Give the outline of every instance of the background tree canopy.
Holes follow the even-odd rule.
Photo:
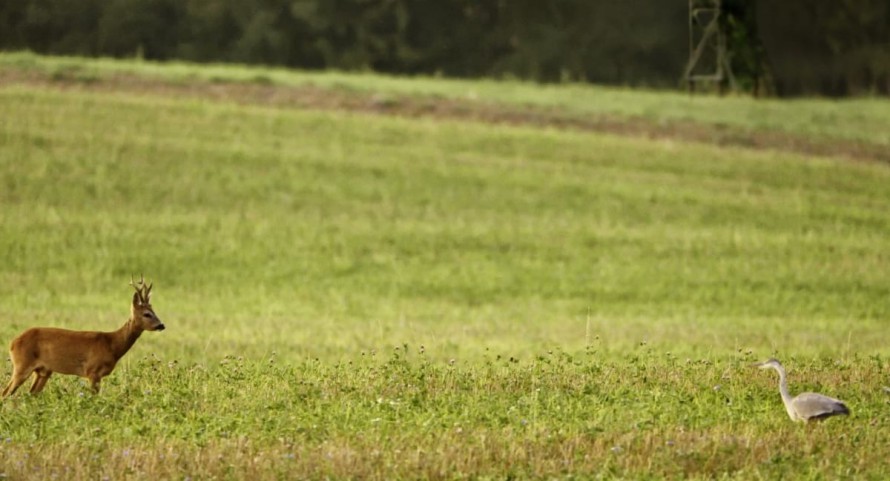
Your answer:
[[[29,49],[40,53],[94,56],[143,56],[147,59],[233,62],[317,69],[369,70],[405,74],[438,74],[457,77],[515,77],[545,82],[567,80],[639,86],[677,87],[688,55],[687,0],[607,0],[436,0],[104,0],[0,0],[0,49]],[[789,0],[780,2],[724,0],[733,68],[743,85],[766,74],[780,95],[889,93],[890,89],[890,4],[885,0],[839,0],[832,2]]]

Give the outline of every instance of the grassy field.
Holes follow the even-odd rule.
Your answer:
[[[12,479],[477,478],[887,478],[890,447],[888,318],[890,306],[890,165],[881,162],[563,129],[497,125],[432,117],[402,118],[339,110],[299,109],[167,96],[157,92],[104,91],[22,82],[29,72],[78,72],[92,86],[114,73],[208,86],[216,82],[265,82],[278,89],[309,81],[323,89],[365,89],[372,95],[487,98],[494,106],[540,104],[549,109],[671,122],[691,117],[703,124],[737,125],[752,132],[783,129],[791,135],[888,146],[890,103],[882,100],[765,102],[586,87],[299,73],[231,67],[92,61],[3,54],[1,68],[21,75],[0,85],[0,342],[36,325],[111,330],[126,321],[132,273],[154,279],[153,304],[168,330],[144,335],[94,397],[81,379],[55,375],[41,396],[16,395],[0,404],[0,476]],[[751,369],[749,363],[772,356],[786,361],[794,391],[815,390],[846,400],[854,415],[815,426],[793,425],[781,407],[774,373]]]
[[[865,98],[840,101],[824,99],[775,100],[734,97],[691,96],[680,92],[651,91],[577,84],[539,85],[515,81],[476,80],[470,81],[423,77],[399,77],[329,71],[311,72],[214,64],[202,65],[171,62],[162,64],[149,62],[38,56],[28,53],[0,53],[0,72],[9,71],[28,73],[58,81],[72,80],[87,85],[123,75],[166,82],[174,85],[215,84],[250,84],[264,86],[293,87],[314,86],[330,91],[341,91],[373,94],[376,101],[384,103],[396,101],[404,96],[432,99],[461,100],[467,105],[521,106],[556,111],[569,118],[619,118],[665,125],[690,124],[701,128],[713,126],[712,135],[739,136],[745,133],[764,134],[779,132],[799,136],[797,140],[844,141],[890,147],[890,101],[878,98]]]

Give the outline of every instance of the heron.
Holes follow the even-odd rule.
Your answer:
[[[777,359],[772,358],[764,362],[753,365],[762,369],[775,369],[779,375],[779,389],[786,410],[792,421],[807,422],[818,420],[822,420],[835,415],[849,415],[851,410],[840,400],[820,394],[808,392],[792,397],[788,390],[786,371],[783,366]]]

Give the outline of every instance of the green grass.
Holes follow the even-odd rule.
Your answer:
[[[778,100],[735,97],[691,96],[685,93],[596,86],[585,84],[540,85],[511,80],[458,80],[428,77],[394,77],[368,73],[316,72],[217,64],[203,65],[177,62],[161,63],[134,60],[94,59],[37,56],[29,53],[0,53],[0,69],[25,70],[47,73],[56,78],[73,79],[89,83],[109,75],[128,74],[161,79],[176,83],[209,82],[241,82],[287,86],[313,85],[324,88],[371,92],[381,96],[429,96],[489,104],[550,108],[580,117],[598,117],[637,118],[662,124],[685,122],[719,126],[742,132],[782,132],[823,141],[832,139],[890,146],[890,101],[881,97],[841,100],[819,99]]]
[[[130,274],[143,272],[155,282],[153,304],[168,330],[145,334],[104,384],[100,396],[91,396],[82,380],[54,375],[41,397],[20,393],[0,405],[0,472],[10,478],[124,479],[191,478],[484,478],[595,477],[788,478],[887,477],[887,351],[885,322],[890,314],[890,167],[881,164],[554,130],[266,108],[147,96],[50,91],[18,84],[0,89],[0,334],[5,343],[28,326],[111,330],[127,319]],[[846,400],[854,415],[817,426],[794,426],[781,408],[774,375],[746,366],[774,354],[786,361],[794,391],[815,390]],[[401,89],[484,88],[490,84],[339,75],[357,84],[366,78]],[[101,67],[188,69],[203,77],[256,74],[250,69],[72,61]],[[807,107],[775,102],[776,118],[792,118]],[[812,100],[855,116],[860,104]],[[43,65],[70,60],[2,55]],[[668,119],[672,95],[618,91],[619,95],[664,96]],[[260,70],[279,84],[277,76],[326,76]],[[573,92],[554,87],[538,90],[544,98]],[[871,142],[885,142],[880,136],[859,132]],[[530,98],[537,87],[517,84]]]
[[[382,353],[364,352],[341,364],[311,360],[281,364],[275,354],[253,361],[229,356],[211,365],[184,365],[151,357],[129,362],[126,371],[110,377],[101,396],[92,397],[83,385],[56,382],[39,397],[14,398],[3,405],[4,421],[0,463],[11,478],[38,477],[141,479],[174,478],[369,478],[450,479],[464,477],[524,478],[655,477],[706,479],[882,477],[885,472],[888,417],[885,396],[871,387],[888,369],[887,359],[853,357],[847,362],[817,361],[795,362],[796,378],[830,393],[843,387],[845,399],[855,408],[851,418],[813,426],[793,425],[781,410],[773,373],[750,371],[751,353],[730,354],[719,360],[689,360],[656,353],[644,347],[605,360],[595,348],[574,356],[557,350],[523,362],[488,355],[470,363],[439,363],[429,360],[421,349],[404,346]]]

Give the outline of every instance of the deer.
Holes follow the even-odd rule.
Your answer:
[[[40,393],[53,373],[75,375],[88,379],[95,394],[99,393],[101,380],[113,371],[118,361],[128,352],[144,331],[163,331],[165,326],[155,313],[150,303],[152,284],[145,285],[144,275],[138,283],[134,283],[132,276],[130,284],[135,290],[132,300],[130,317],[120,329],[111,332],[81,331],[47,327],[27,329],[10,343],[10,356],[13,366],[13,373],[10,381],[2,393],[2,399],[11,396],[33,373],[35,377],[30,389],[31,394]]]

